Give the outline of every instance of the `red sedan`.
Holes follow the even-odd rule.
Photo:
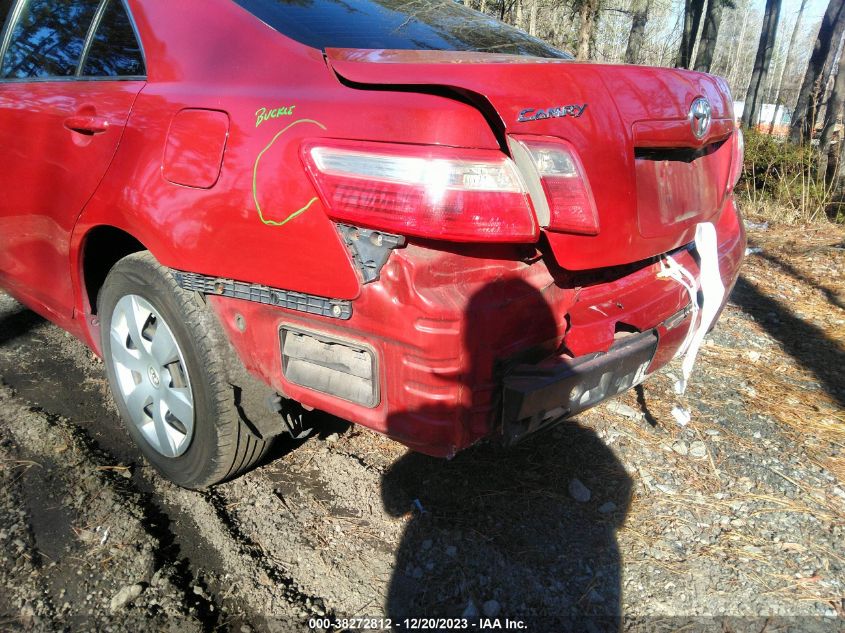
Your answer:
[[[742,144],[725,81],[705,74],[669,69],[578,63],[536,38],[449,0],[316,0],[0,0],[0,287],[86,342],[101,356],[128,433],[159,472],[182,486],[198,488],[238,475],[257,461],[277,434],[306,432],[305,410],[320,409],[381,432],[424,453],[446,457],[488,436],[508,444],[633,386],[677,355],[683,355],[685,377],[738,274],[746,239],[731,193],[741,168]]]

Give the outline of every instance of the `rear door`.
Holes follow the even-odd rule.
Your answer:
[[[69,240],[74,223],[98,185],[113,158],[135,98],[144,85],[145,69],[140,43],[123,0],[17,0],[11,8],[3,32],[0,71],[0,281],[18,297],[54,319],[71,317],[73,304],[69,265]]]

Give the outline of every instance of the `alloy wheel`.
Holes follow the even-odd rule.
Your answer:
[[[136,295],[125,295],[117,303],[112,314],[110,326],[110,361],[113,366],[119,392],[128,410],[132,422],[152,448],[164,456],[172,458],[182,455],[190,445],[194,428],[194,404],[189,375],[183,354],[171,330],[159,312],[145,299]]]

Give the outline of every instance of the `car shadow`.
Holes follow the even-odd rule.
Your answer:
[[[840,309],[845,310],[845,303],[840,298],[837,292],[833,289],[816,281],[800,271],[788,262],[778,257],[764,251],[757,253],[757,256],[765,260],[800,283],[815,289],[822,293],[830,304]]]
[[[0,316],[0,346],[12,341],[24,335],[33,330],[46,324],[46,320],[34,312],[22,306],[18,306],[18,308],[12,311],[6,312]]]
[[[779,342],[785,351],[815,376],[827,393],[841,406],[845,406],[845,380],[842,373],[842,368],[845,364],[845,352],[838,342],[832,339],[819,327],[800,318],[779,301],[761,292],[740,275],[730,300],[744,312],[766,327],[766,331]]]
[[[563,423],[558,430],[541,432],[510,451],[488,445],[469,450],[448,462],[410,452],[395,463],[383,477],[382,492],[386,510],[395,516],[412,515],[402,537],[387,595],[387,614],[394,622],[425,617],[494,616],[530,622],[529,630],[567,630],[566,623],[582,628],[587,620],[596,630],[617,630],[621,615],[621,561],[615,533],[624,520],[631,494],[631,479],[610,451],[593,431],[574,422]],[[571,481],[578,479],[591,494],[588,502],[575,501],[568,491]]]
[[[300,438],[293,438],[287,432],[283,431],[278,435],[269,439],[267,448],[261,458],[255,463],[254,468],[258,468],[274,463],[314,438],[325,440],[332,435],[342,435],[352,427],[352,423],[322,411],[316,410],[306,413],[308,434]]]
[[[621,561],[615,533],[625,520],[632,492],[632,480],[621,463],[596,433],[576,420],[567,420],[531,435],[512,448],[504,448],[492,440],[463,451],[449,461],[409,452],[392,464],[382,477],[382,497],[385,509],[392,516],[409,518],[398,548],[387,594],[386,613],[399,628],[412,627],[414,618],[468,618],[471,622],[496,617],[505,629],[505,619],[524,621],[529,630],[619,630],[621,619]],[[555,318],[541,294],[521,281],[501,281],[481,289],[471,298],[466,314],[479,315],[478,307],[488,306],[490,297],[525,296],[526,291],[536,293],[527,303],[534,307],[525,326],[543,334],[538,341],[556,334]],[[471,358],[467,374],[453,378],[468,387],[478,364],[490,363],[490,332],[496,325],[471,320],[464,337],[464,351]],[[463,411],[440,409],[413,411],[415,418],[465,419],[479,408],[476,394]],[[401,430],[408,430],[407,411],[389,420]],[[503,318],[501,309],[489,313],[498,321]]]

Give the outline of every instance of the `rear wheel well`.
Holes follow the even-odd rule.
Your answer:
[[[130,234],[114,227],[108,226],[101,226],[93,229],[86,236],[83,249],[82,270],[85,296],[88,300],[92,314],[97,314],[97,297],[109,272],[118,261],[133,253],[146,250],[145,246]]]

